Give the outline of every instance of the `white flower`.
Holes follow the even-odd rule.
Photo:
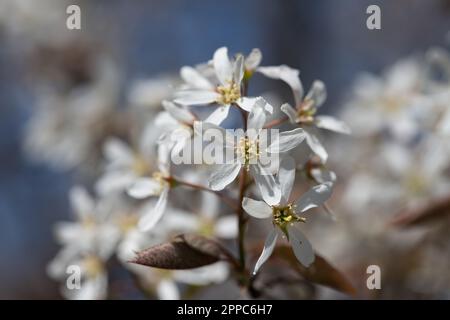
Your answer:
[[[184,105],[204,105],[214,103],[220,105],[205,121],[218,125],[227,118],[229,111],[230,105],[235,104],[250,113],[253,99],[244,97],[241,88],[241,84],[244,74],[244,59],[242,55],[238,55],[235,60],[231,61],[228,56],[228,51],[226,47],[222,47],[215,51],[212,62],[216,79],[212,81],[193,68],[188,66],[183,67],[180,72],[181,76],[187,85],[187,88],[177,92],[174,102]],[[248,64],[252,65],[250,59]]]
[[[384,74],[380,77],[369,74],[363,74],[357,80],[355,85],[352,99],[348,102],[342,115],[346,122],[351,123],[356,135],[372,135],[381,133],[385,131],[389,133],[396,139],[404,142],[411,141],[420,131],[418,120],[424,116],[430,116],[430,99],[422,94],[424,79],[422,70],[423,66],[414,59],[406,59],[400,61],[388,68]]]
[[[137,199],[144,199],[150,197],[159,197],[155,204],[152,200],[147,202],[143,209],[146,213],[140,218],[138,226],[139,226],[140,230],[145,231],[152,229],[161,218],[167,206],[169,190],[171,186],[169,181],[170,177],[169,166],[167,155],[163,155],[164,161],[159,161],[159,171],[154,172],[151,177],[144,177],[136,179],[127,191],[130,196]],[[162,152],[166,154],[166,151]]]
[[[97,143],[105,138],[105,128],[109,125],[117,102],[119,79],[116,66],[106,57],[101,56],[96,64],[92,75],[94,79],[88,85],[81,87],[76,87],[68,93],[63,94],[54,90],[40,92],[34,116],[28,124],[26,129],[25,146],[28,155],[38,161],[43,161],[60,170],[66,170],[91,163],[98,155]]]
[[[305,222],[305,218],[298,215],[312,208],[320,206],[331,196],[333,183],[329,182],[323,183],[312,188],[299,199],[291,203],[289,199],[295,178],[295,163],[292,158],[286,156],[281,163],[278,178],[281,184],[281,199],[276,203],[269,203],[245,197],[242,203],[244,210],[250,215],[259,219],[271,219],[274,227],[267,237],[265,242],[264,249],[255,266],[254,273],[257,273],[260,268],[268,259],[274,250],[280,231],[283,232],[291,244],[294,253],[300,263],[307,267],[314,261],[314,252],[311,245],[307,239],[298,228],[293,225],[297,222]]]
[[[155,120],[155,125],[163,132],[159,138],[159,141],[167,144],[170,150],[172,157],[176,154],[183,150],[187,143],[191,138],[193,134],[193,125],[196,118],[191,112],[169,101],[162,101],[163,106],[166,111],[159,114]]]
[[[314,127],[325,129],[341,133],[350,133],[350,128],[344,123],[330,116],[316,116],[317,109],[325,102],[327,96],[325,86],[323,82],[316,80],[309,91],[304,98],[304,89],[299,77],[299,71],[284,65],[278,66],[261,67],[256,70],[270,78],[279,79],[287,83],[291,88],[293,92],[295,101],[295,109],[287,103],[281,106],[281,110],[289,117],[290,122],[300,124],[305,131],[306,137],[306,141],[310,148],[325,162],[327,159],[328,155],[325,149],[322,145],[314,132]]]
[[[233,159],[227,159],[229,163],[221,165],[219,169],[211,175],[209,182],[210,187],[214,190],[218,191],[223,189],[235,180],[241,169],[248,170],[253,177],[265,201],[271,203],[278,200],[280,195],[279,186],[269,169],[261,163],[262,157],[268,154],[277,154],[288,151],[294,148],[302,142],[305,136],[303,130],[299,128],[290,131],[282,132],[277,140],[273,141],[265,150],[260,150],[266,146],[267,135],[260,135],[266,120],[267,101],[258,97],[248,117],[246,132],[235,132],[232,137],[221,128],[211,124],[203,123],[203,129],[214,129],[222,132],[221,136],[226,137],[227,141],[214,140],[218,146],[224,148],[226,153],[226,149],[232,149],[234,155]],[[273,157],[270,160],[277,158]]]
[[[56,224],[56,237],[63,247],[56,257],[51,261],[46,270],[50,276],[57,279],[65,280],[67,276],[66,271],[69,266],[73,265],[79,267],[81,272],[81,288],[78,290],[68,290],[64,286],[62,291],[65,296],[70,299],[102,299],[106,298],[107,290],[107,276],[104,264],[111,256],[114,252],[115,248],[120,236],[118,229],[108,221],[108,212],[101,201],[97,203],[89,196],[85,190],[79,187],[74,187],[70,193],[70,200],[78,220],[77,222],[67,222]]]

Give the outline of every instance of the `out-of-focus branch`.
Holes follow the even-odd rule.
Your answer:
[[[442,219],[450,216],[450,195],[439,199],[430,201],[429,203],[419,208],[412,209],[408,209],[404,210],[397,215],[394,219],[389,222],[389,225],[397,227],[407,227],[419,225],[423,223],[427,223],[438,219]]]

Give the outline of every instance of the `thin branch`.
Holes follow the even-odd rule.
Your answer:
[[[174,182],[179,185],[211,193],[216,195],[217,196],[225,203],[231,208],[235,211],[239,210],[238,206],[236,204],[233,200],[222,193],[208,188],[201,185],[177,179],[177,178],[172,177],[170,182]]]

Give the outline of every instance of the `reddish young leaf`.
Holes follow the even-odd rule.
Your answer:
[[[450,196],[435,201],[424,207],[413,210],[404,211],[396,216],[390,223],[391,225],[399,227],[404,227],[420,225],[426,223],[436,220],[440,218],[448,218],[450,215]]]
[[[324,258],[317,254],[315,256],[315,260],[311,266],[307,268],[300,264],[293,253],[290,246],[282,245],[277,247],[273,253],[274,257],[284,260],[306,280],[312,283],[323,285],[353,296],[356,296],[356,290],[346,277],[337,269],[333,266]]]
[[[227,259],[227,254],[222,247],[215,242],[205,237],[190,235],[182,235],[177,237],[171,242],[154,246],[137,253],[136,257],[129,262],[152,267],[166,269],[190,269],[205,266],[214,263],[218,261]]]

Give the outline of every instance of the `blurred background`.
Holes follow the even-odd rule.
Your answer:
[[[444,46],[448,45],[450,25],[450,2],[445,0],[332,0],[304,1],[300,0],[270,1],[255,0],[241,1],[186,1],[176,0],[152,1],[98,0],[94,1],[24,0],[1,0],[0,6],[0,299],[36,299],[59,298],[58,285],[46,276],[45,266],[58,250],[53,238],[52,230],[54,222],[70,218],[70,210],[67,195],[69,187],[80,180],[89,181],[92,172],[75,173],[76,156],[66,154],[66,161],[49,166],[45,161],[47,155],[29,156],[30,150],[37,147],[30,146],[30,123],[34,110],[56,91],[65,92],[82,87],[87,83],[104,83],[103,77],[112,81],[107,84],[108,98],[106,104],[114,104],[120,109],[129,95],[130,83],[136,79],[145,79],[161,75],[169,77],[176,74],[181,66],[194,64],[208,60],[216,48],[226,45],[231,52],[249,53],[252,48],[260,48],[263,54],[263,65],[285,64],[300,69],[302,80],[307,88],[314,79],[322,79],[328,87],[328,99],[323,110],[334,115],[347,98],[355,77],[362,71],[378,73],[401,58],[423,52],[433,46]],[[66,30],[66,6],[77,3],[81,8],[82,30]],[[381,7],[381,30],[367,30],[366,25],[366,7],[374,3]],[[263,91],[274,86],[274,82],[256,81],[256,88]],[[278,84],[280,92],[287,98],[291,93],[285,86]]]

